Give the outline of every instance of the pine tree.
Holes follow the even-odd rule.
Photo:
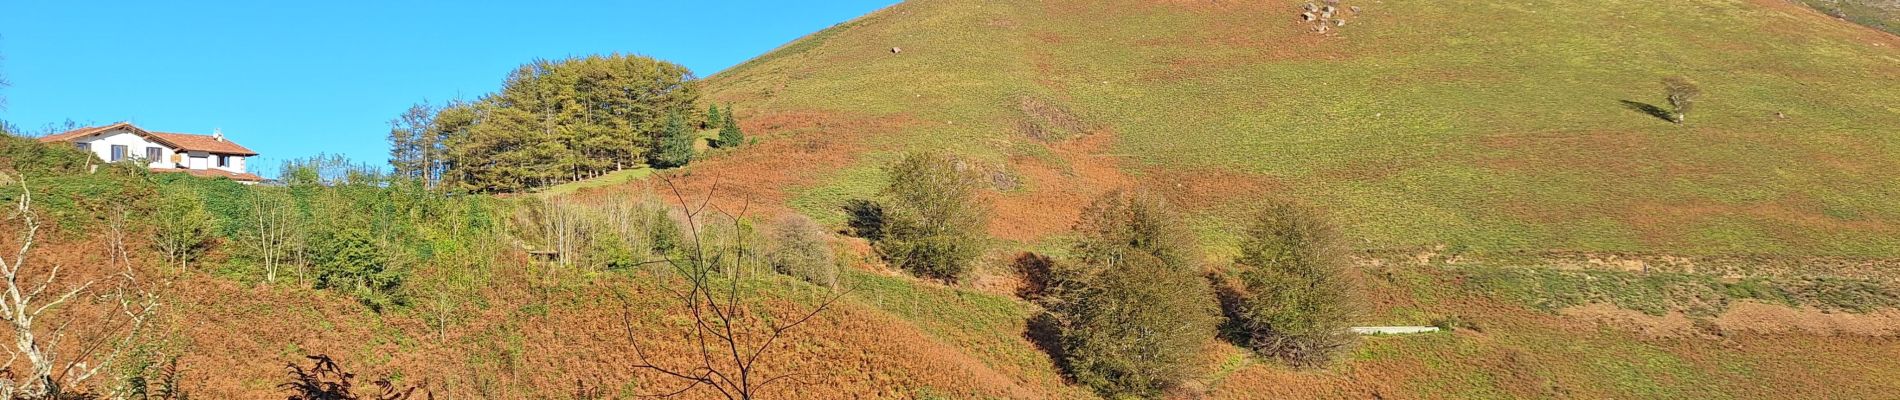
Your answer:
[[[717,104],[709,106],[706,114],[706,118],[701,125],[703,129],[714,129],[722,126],[724,122],[724,118],[721,113]]]
[[[433,134],[437,109],[425,101],[412,106],[402,114],[389,122],[391,129],[389,136],[390,150],[390,163],[394,170],[395,175],[429,182],[435,180],[431,166],[437,156],[436,151],[439,146],[439,140]]]
[[[720,130],[718,138],[719,147],[726,148],[735,148],[741,146],[745,140],[745,136],[743,132],[739,127],[730,105],[729,104],[721,122]]]
[[[676,168],[685,166],[690,162],[695,154],[694,143],[694,133],[687,125],[683,117],[676,112],[668,116],[658,153],[654,157],[654,168]]]
[[[433,165],[423,162],[407,170],[449,178],[459,190],[489,192],[525,190],[577,180],[647,164],[664,165],[658,158],[673,132],[668,131],[668,117],[678,113],[688,128],[697,127],[698,87],[696,77],[683,66],[646,57],[614,54],[533,61],[510,72],[501,90],[474,103],[456,106],[456,123],[436,131],[441,149],[428,149],[429,138],[411,140],[405,135],[400,147],[418,150],[413,158],[440,160]],[[690,158],[692,140],[687,138],[686,152]]]

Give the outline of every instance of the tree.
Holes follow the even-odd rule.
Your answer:
[[[692,205],[675,182],[662,176],[664,182],[683,211],[687,232],[680,255],[665,260],[677,280],[665,290],[679,305],[679,312],[688,316],[690,327],[684,335],[673,335],[693,349],[691,360],[677,365],[663,365],[655,362],[635,334],[634,307],[625,293],[616,293],[622,303],[625,333],[636,354],[634,369],[654,373],[685,384],[674,391],[642,397],[670,397],[705,388],[726,399],[756,399],[772,384],[797,381],[793,375],[766,376],[760,370],[762,357],[793,329],[807,323],[848,293],[838,292],[807,312],[789,315],[780,322],[774,322],[768,314],[754,309],[757,299],[749,298],[740,275],[732,268],[721,268],[721,263],[757,262],[742,252],[709,246],[701,228],[709,215],[723,219],[709,222],[737,226],[746,216],[714,208],[708,212],[713,194],[709,192],[707,201]]]
[[[814,284],[836,289],[838,282],[838,266],[824,229],[808,217],[798,214],[791,214],[777,220],[770,231],[769,260],[773,268],[780,273],[796,277]]]
[[[1681,124],[1686,123],[1686,115],[1690,113],[1696,99],[1701,93],[1699,87],[1683,77],[1664,78],[1662,82],[1665,87],[1668,101],[1672,108],[1670,116],[1673,122]]]
[[[654,166],[658,168],[680,168],[691,162],[695,154],[694,144],[695,140],[694,133],[688,128],[684,119],[679,113],[669,115],[661,144],[654,158]]]
[[[1355,338],[1346,325],[1354,310],[1351,304],[1352,287],[1347,274],[1350,263],[1339,235],[1329,222],[1311,210],[1281,201],[1271,203],[1255,216],[1241,244],[1241,255],[1236,261],[1242,268],[1241,279],[1245,286],[1238,314],[1248,340],[1246,345],[1262,355],[1279,358],[1294,366],[1307,367],[1325,364],[1352,344]]]
[[[1178,385],[1195,375],[1199,351],[1214,335],[1219,318],[1211,289],[1198,273],[1169,266],[1158,258],[1137,252],[1118,259],[1082,285],[1060,319],[1065,322],[1061,340],[1064,363],[1076,381],[1092,387],[1106,397],[1160,398],[1165,391]]]
[[[0,398],[14,399],[61,398],[64,394],[110,367],[139,336],[159,305],[152,295],[139,290],[138,281],[130,265],[114,277],[117,283],[107,290],[94,290],[101,282],[95,279],[76,284],[62,281],[70,278],[61,274],[63,265],[56,264],[46,269],[33,260],[41,226],[33,207],[32,191],[22,177],[17,179],[20,191],[5,222],[18,222],[20,231],[13,241],[18,247],[12,256],[0,255],[0,285],[4,285],[4,295],[0,295],[0,317],[14,335],[13,360],[24,356],[31,369],[25,373],[11,373],[0,379]],[[109,306],[99,316],[83,318],[67,303],[76,298],[88,298]],[[62,344],[72,332],[82,332],[85,326],[93,326],[97,332],[89,335],[75,333],[80,351],[71,355],[61,354]],[[12,184],[13,176],[0,175],[0,185]],[[46,333],[45,326],[54,327]],[[69,326],[81,328],[68,331]]]
[[[589,178],[619,170],[648,164],[669,135],[667,120],[671,115],[696,116],[699,96],[697,78],[683,66],[645,57],[613,54],[534,61],[512,71],[500,90],[471,105],[452,104],[436,114],[435,123],[443,148],[443,168],[457,190],[480,192],[520,191]]]
[[[1032,297],[1046,310],[1061,345],[1057,355],[1072,376],[1109,397],[1127,396],[1153,398],[1185,381],[1193,372],[1194,358],[1201,346],[1213,337],[1219,320],[1217,303],[1210,286],[1203,279],[1192,235],[1160,198],[1120,189],[1106,194],[1089,206],[1075,229],[1077,237],[1073,252],[1077,262],[1030,259],[1037,274],[1032,276],[1040,288]]]
[[[984,249],[983,237],[989,215],[989,209],[976,198],[977,187],[969,175],[961,171],[956,160],[940,153],[909,153],[887,168],[890,181],[882,194],[885,199],[881,239],[875,243],[878,252],[889,262],[923,277],[951,281],[959,280],[969,270],[969,265]]]
[[[713,104],[708,107],[705,118],[702,124],[702,129],[712,129],[720,127],[723,124],[724,118],[717,104]]]
[[[390,147],[390,163],[394,170],[395,175],[419,180],[432,187],[434,182],[439,180],[438,172],[442,149],[442,143],[437,134],[436,119],[440,111],[425,101],[411,106],[407,111],[389,122],[391,126],[389,137]]]
[[[745,140],[745,136],[738,124],[730,106],[729,105],[723,118],[720,122],[720,128],[718,140],[719,147],[726,148],[735,148],[741,146]]]
[[[1124,190],[1115,190],[1103,195],[1086,208],[1075,229],[1079,237],[1075,244],[1074,252],[1085,265],[1113,265],[1130,253],[1140,253],[1158,258],[1165,264],[1178,269],[1198,271],[1200,258],[1193,234],[1162,199],[1147,193]]]
[[[211,248],[213,237],[212,216],[205,209],[195,192],[187,193],[174,191],[161,194],[157,206],[157,214],[153,220],[154,232],[153,246],[163,254],[170,263],[176,265],[181,271]]]
[[[0,74],[0,90],[10,86],[10,82],[4,74]],[[6,124],[0,122],[0,133],[11,134],[14,131],[6,130]],[[5,96],[0,96],[0,110],[4,110],[7,104]],[[4,61],[5,57],[0,57],[0,61]],[[0,70],[1,73],[5,70]]]
[[[260,263],[265,270],[265,282],[274,283],[278,276],[279,269],[290,257],[294,246],[301,241],[302,233],[299,219],[295,214],[293,199],[289,196],[271,188],[250,188],[247,192],[250,196],[250,206],[245,235],[242,241],[250,256]]]

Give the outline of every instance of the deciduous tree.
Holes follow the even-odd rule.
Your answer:
[[[1283,201],[1275,201],[1254,216],[1241,245],[1241,255],[1236,262],[1242,269],[1241,276],[1245,289],[1238,313],[1250,347],[1260,354],[1281,359],[1294,366],[1316,366],[1328,362],[1353,343],[1355,338],[1347,325],[1354,309],[1351,300],[1352,285],[1347,275],[1350,260],[1335,228],[1317,212]]]
[[[105,280],[76,278],[62,273],[65,266],[36,258],[35,251],[40,242],[42,225],[34,209],[33,192],[22,177],[0,175],[0,185],[18,184],[20,189],[4,221],[9,227],[17,223],[18,235],[7,243],[18,246],[12,254],[0,254],[0,318],[11,331],[15,343],[6,366],[23,357],[29,366],[29,371],[9,374],[0,380],[0,398],[14,399],[58,398],[112,366],[139,336],[159,305],[154,297],[140,289],[137,277],[130,265]],[[91,298],[106,308],[96,316],[83,317],[73,310],[70,301],[79,298]],[[90,327],[98,331],[87,335],[74,334],[68,327]],[[76,342],[74,347],[61,346],[63,342]],[[61,351],[78,349],[70,355]],[[79,336],[77,341],[67,335]]]
[[[1686,123],[1686,117],[1692,110],[1697,97],[1701,94],[1700,88],[1684,77],[1671,77],[1663,80],[1667,95],[1667,101],[1672,106],[1671,115],[1673,122],[1680,124]]]
[[[924,277],[949,281],[960,279],[968,270],[971,262],[982,253],[989,210],[976,196],[978,189],[971,176],[958,168],[958,161],[942,154],[925,152],[908,154],[887,168],[890,182],[883,192],[884,223],[880,239],[875,244],[878,251],[888,262]]]

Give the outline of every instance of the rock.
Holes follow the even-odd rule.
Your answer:
[[[1342,27],[1346,25],[1346,20],[1344,19],[1337,19],[1335,20],[1334,21],[1336,26]]]
[[[1317,17],[1311,12],[1301,13],[1301,17],[1303,21],[1310,22],[1314,21]]]
[[[1302,9],[1307,12],[1316,12],[1320,9],[1316,4],[1309,2],[1302,5]]]
[[[1361,7],[1357,6],[1351,6],[1349,9],[1352,13],[1356,15],[1362,11]]]
[[[894,54],[900,54],[904,51],[899,47],[894,47],[889,50]]]

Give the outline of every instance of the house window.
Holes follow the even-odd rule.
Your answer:
[[[117,162],[122,161],[126,158],[129,151],[128,146],[124,145],[112,145],[111,147],[110,162]]]
[[[230,167],[230,157],[225,155],[221,155],[217,156],[218,167]]]
[[[146,162],[151,163],[159,162],[162,158],[162,149],[158,147],[147,147],[145,150],[145,156]]]
[[[90,143],[84,142],[77,142],[75,144],[78,150],[90,152],[91,151],[91,147]]]

